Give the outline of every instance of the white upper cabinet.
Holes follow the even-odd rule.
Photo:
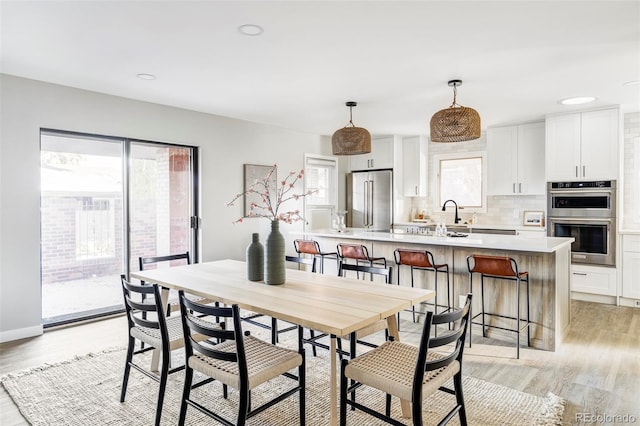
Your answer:
[[[537,122],[510,126],[491,128],[487,129],[487,146],[488,180],[487,190],[489,195],[545,195],[545,127],[544,122]]]
[[[394,137],[384,137],[380,138],[372,139],[372,152],[368,154],[355,155],[349,156],[349,169],[352,171],[358,170],[381,169],[392,169],[394,166]]]
[[[407,137],[403,138],[402,151],[403,155],[402,162],[403,192],[405,196],[427,196],[427,142],[424,136],[416,136],[414,137]]]
[[[618,108],[591,111],[547,116],[546,121],[546,150],[547,156],[546,167],[547,181],[584,180],[618,179],[618,160],[620,117]]]

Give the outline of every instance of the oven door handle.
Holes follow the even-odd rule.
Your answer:
[[[596,218],[574,217],[550,217],[549,216],[548,221],[563,222],[606,222],[610,224],[613,220],[610,218]]]
[[[598,194],[605,195],[611,195],[613,192],[613,190],[604,190],[600,188],[596,188],[592,189],[568,190],[549,190],[549,195],[558,195],[575,194],[582,195],[586,193],[590,195]]]

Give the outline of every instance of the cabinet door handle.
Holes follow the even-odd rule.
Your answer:
[[[586,177],[586,167],[587,166],[583,165],[583,177]]]
[[[576,275],[583,276],[587,276],[587,273],[582,273],[574,272],[571,274]]]
[[[515,193],[516,193],[515,187],[516,185],[514,182],[512,185],[512,192]]]
[[[518,185],[519,190],[518,188],[518,192],[521,193],[522,193],[522,185],[520,182]]]
[[[374,159],[369,160],[371,161],[371,166],[369,167],[373,168],[374,166]]]
[[[416,184],[415,189],[415,195],[418,195],[419,193],[418,187]]]
[[[576,178],[579,177],[578,172],[578,167],[576,164],[575,169],[575,176]]]

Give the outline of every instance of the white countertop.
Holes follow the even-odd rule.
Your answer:
[[[388,232],[377,232],[354,228],[349,228],[342,232],[338,232],[334,230],[321,230],[313,232],[304,232],[304,235],[322,237],[388,242],[398,242],[463,247],[533,252],[552,253],[572,243],[574,238],[540,236],[535,238],[510,235],[476,234],[470,234],[466,237],[438,237],[419,234],[412,234]]]
[[[465,227],[469,229],[486,229],[507,230],[530,231],[546,232],[546,227],[539,227],[519,225],[501,224],[466,224],[460,223],[455,225],[446,223],[447,227],[452,226]],[[432,222],[425,222],[419,221],[417,222],[395,222],[392,226],[405,226],[428,227],[434,228],[436,224]]]

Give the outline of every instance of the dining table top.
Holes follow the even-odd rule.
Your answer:
[[[348,278],[293,269],[286,269],[286,283],[278,285],[267,285],[261,281],[248,281],[245,262],[228,259],[167,268],[131,272],[132,277],[172,289],[181,290],[194,295],[228,304],[238,304],[240,308],[267,315],[339,337],[343,337],[419,303],[434,298],[434,290],[415,288],[375,282],[364,279]]]

